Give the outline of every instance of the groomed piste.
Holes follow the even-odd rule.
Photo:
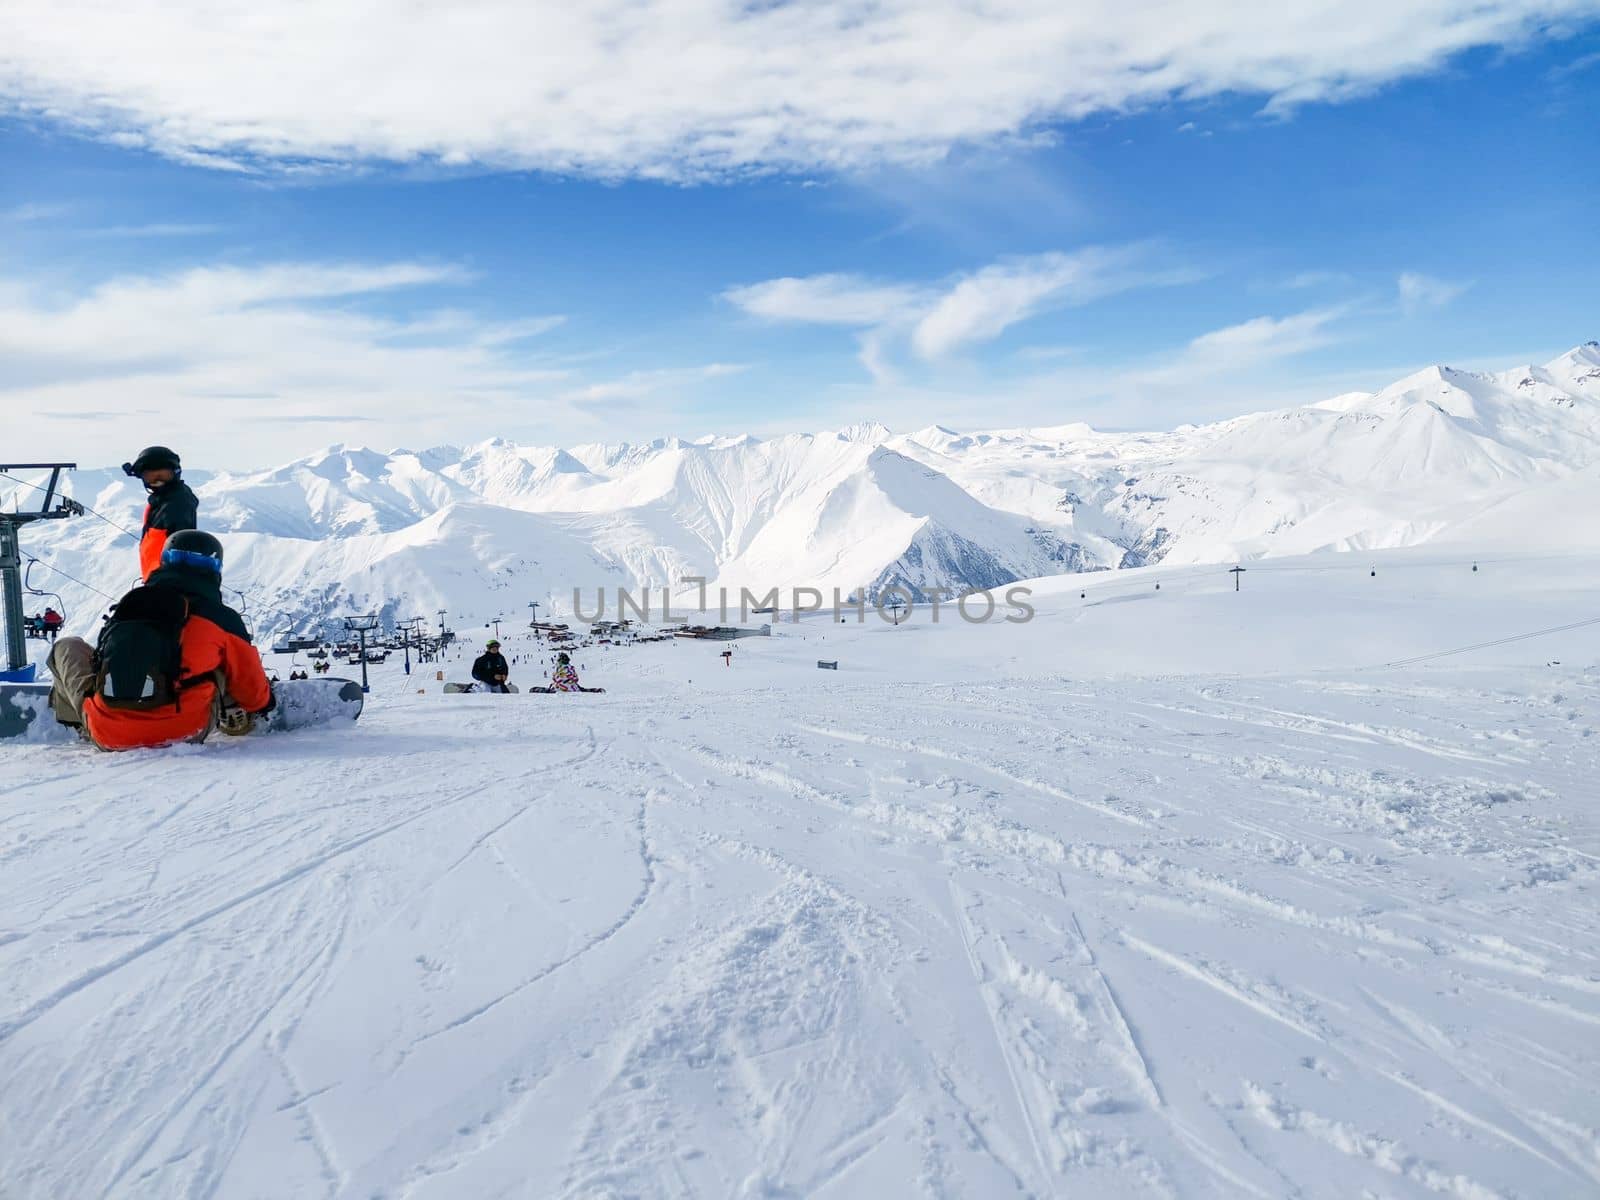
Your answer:
[[[1583,1196],[1600,1187],[1600,920],[1594,779],[1600,776],[1600,624],[1507,641],[1592,616],[1600,565],[1584,557],[1497,559],[1405,553],[1264,561],[1241,584],[1212,568],[1043,581],[1030,624],[782,622],[722,664],[719,646],[678,642],[582,655],[603,696],[449,695],[384,663],[358,725],[111,757],[80,746],[0,745],[0,1125],[8,1195],[430,1196],[1309,1195]]]

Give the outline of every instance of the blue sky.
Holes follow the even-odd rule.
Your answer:
[[[1009,95],[1013,46],[999,29],[993,79],[941,104],[871,86],[830,109],[792,115],[784,99],[730,117],[715,95],[685,99],[666,128],[655,92],[555,133],[516,120],[526,99],[493,93],[496,120],[404,107],[328,135],[315,93],[235,97],[225,78],[173,97],[145,78],[117,79],[55,30],[0,65],[0,435],[12,455],[117,461],[138,443],[170,441],[219,466],[269,465],[334,441],[415,446],[499,435],[534,444],[819,429],[873,417],[907,431],[935,421],[965,429],[1086,420],[1105,427],[1164,427],[1381,385],[1432,361],[1490,368],[1549,357],[1600,333],[1593,265],[1600,253],[1600,36],[1590,8],[1505,34],[1468,30],[1464,49],[1394,56],[1363,78],[1371,47],[1323,62],[1323,48],[1253,50],[1187,64],[1168,47],[1174,86],[1113,82],[1061,97],[1042,68],[1038,94]],[[1432,7],[1400,31],[1425,47],[1438,17]],[[89,94],[125,95],[111,112]],[[1070,28],[1059,69],[1073,65]]]

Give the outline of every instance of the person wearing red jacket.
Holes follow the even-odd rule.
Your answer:
[[[149,496],[144,513],[139,552],[141,580],[147,580],[160,565],[162,552],[169,537],[175,532],[197,529],[198,499],[182,478],[181,461],[177,453],[164,446],[152,446],[143,450],[136,459],[122,465],[125,473],[142,481]]]
[[[51,703],[58,722],[79,727],[96,746],[108,751],[203,741],[219,724],[228,733],[248,732],[252,715],[271,711],[276,702],[260,658],[241,617],[221,600],[222,545],[212,534],[191,530],[175,532],[166,542],[160,565],[141,586],[119,601],[119,608],[135,608],[155,588],[180,596],[187,613],[178,638],[181,666],[171,702],[155,707],[130,707],[111,698],[97,650],[79,637],[65,637],[56,642],[47,660],[53,680]]]

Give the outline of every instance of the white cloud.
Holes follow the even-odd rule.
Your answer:
[[[1071,253],[1051,252],[1000,261],[940,285],[891,283],[845,274],[782,278],[727,290],[723,296],[754,316],[790,322],[848,326],[869,331],[861,340],[861,362],[876,379],[892,379],[888,353],[890,342],[905,337],[917,355],[926,360],[938,359],[972,345],[992,340],[1009,328],[1049,307],[1077,304],[1127,289],[1191,281],[1198,275],[1186,269],[1155,270],[1144,266],[1150,249],[1140,246],[1092,247]]]
[[[1574,76],[1600,65],[1600,51],[1585,54],[1567,63],[1550,69],[1546,76],[1555,82],[1565,82]]]
[[[1351,277],[1347,272],[1326,270],[1308,270],[1296,274],[1282,282],[1280,286],[1286,289],[1295,290],[1314,288],[1321,288],[1333,285],[1343,285],[1351,283]]]
[[[1453,283],[1423,274],[1409,271],[1401,274],[1397,281],[1398,298],[1402,311],[1411,316],[1428,309],[1443,307],[1470,288],[1470,283]]]
[[[1262,316],[1197,335],[1166,365],[1129,372],[1128,380],[1141,384],[1187,383],[1196,379],[1236,375],[1262,365],[1329,345],[1336,339],[1330,325],[1350,312],[1346,306],[1303,311],[1284,317]]]
[[[941,297],[913,329],[912,342],[919,355],[929,359],[942,357],[971,344],[992,340],[1009,327],[1033,315],[1047,304],[1080,303],[1147,282],[1134,268],[1139,251],[1092,248],[1072,254],[1049,253],[992,265],[963,279]]]
[[[713,363],[695,367],[654,369],[630,372],[618,378],[590,384],[563,392],[563,398],[583,406],[601,405],[610,402],[633,402],[659,393],[680,391],[692,385],[741,373],[749,368],[747,364],[727,363]]]
[[[470,436],[594,436],[605,428],[564,394],[582,387],[577,368],[529,341],[558,327],[564,318],[554,315],[484,321],[471,313],[434,307],[440,288],[469,284],[471,277],[454,266],[402,262],[381,264],[307,263],[199,268],[164,275],[118,277],[77,292],[52,297],[0,277],[0,443],[27,457],[73,457],[88,463],[122,461],[129,446],[172,440],[194,448],[196,460],[225,465],[256,465],[305,453],[308,427],[329,440],[387,439],[406,444],[459,441]],[[719,365],[680,374],[642,372],[609,384],[619,396],[732,371]]]
[[[1373,372],[1349,367],[1332,374],[1310,372],[1297,356],[1338,342],[1343,335],[1340,322],[1363,314],[1354,304],[1275,316],[1264,316],[1215,329],[1173,346],[1149,346],[1130,356],[1104,356],[1089,348],[1056,347],[1018,352],[1017,362],[1040,362],[1044,369],[1007,376],[1002,387],[981,376],[946,371],[921,381],[880,380],[833,390],[833,413],[848,414],[869,410],[898,430],[916,428],[935,422],[966,431],[1059,424],[1080,420],[1109,429],[1170,429],[1176,422],[1220,419],[1238,414],[1319,401],[1359,380],[1386,382],[1412,368]]]
[[[1199,335],[1189,343],[1185,356],[1192,361],[1231,366],[1294,354],[1326,344],[1328,338],[1324,328],[1339,314],[1338,310],[1310,310],[1284,318],[1260,317]]]
[[[881,387],[892,387],[898,384],[898,374],[890,357],[886,333],[883,329],[870,329],[861,334],[858,340],[858,360],[875,383]]]
[[[82,203],[54,203],[28,202],[6,209],[0,209],[0,224],[46,224],[54,226],[61,232],[78,236],[112,238],[154,238],[200,236],[223,232],[226,227],[213,223],[167,221],[163,222],[123,223],[98,226],[76,226],[64,223],[70,218],[81,215],[84,209]]]
[[[475,342],[481,346],[502,346],[539,337],[564,325],[567,318],[559,313],[545,316],[486,324],[477,323]]]
[[[173,238],[207,236],[223,232],[226,227],[210,223],[176,222],[152,222],[143,224],[105,226],[82,231],[86,236],[112,238]]]
[[[1246,0],[1237,2],[1064,0],[811,0],[807,3],[743,4],[728,0],[422,0],[387,13],[359,0],[266,3],[255,0],[56,0],[8,5],[0,57],[0,92],[13,108],[206,167],[297,170],[365,160],[541,169],[590,175],[685,179],[772,168],[801,171],[932,160],[957,144],[1033,136],[1048,124],[1165,101],[1241,93],[1263,96],[1272,111],[1347,97],[1438,67],[1469,47],[1515,45],[1551,30],[1568,31],[1597,14],[1596,0]]]
[[[377,265],[291,263],[252,267],[199,268],[162,276],[119,277],[94,287],[88,294],[65,304],[49,305],[14,300],[0,312],[0,359],[55,357],[101,364],[162,358],[250,359],[269,350],[287,348],[298,339],[351,341],[391,336],[402,328],[355,314],[317,307],[321,302],[430,284],[460,282],[465,276],[456,268],[407,263]]]
[[[15,223],[43,222],[69,215],[75,211],[76,206],[71,204],[55,203],[27,202],[5,210],[0,210],[0,222]]]
[[[877,283],[852,274],[825,274],[806,277],[785,277],[728,289],[722,296],[751,315],[774,321],[841,325],[858,327],[890,323],[927,302],[926,290],[913,286]]]

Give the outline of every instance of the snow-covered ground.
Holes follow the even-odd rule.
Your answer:
[[[110,757],[76,746],[0,746],[0,1192],[8,1197],[217,1196],[1591,1196],[1600,1191],[1599,623],[1398,668],[1382,664],[1598,617],[1595,560],[1411,553],[1257,563],[1238,592],[1217,568],[1063,578],[1040,585],[1029,625],[787,623],[734,647],[688,643],[583,651],[578,660],[606,696],[441,696],[432,672],[379,668],[359,726]],[[506,636],[518,679],[538,682],[528,641]]]

